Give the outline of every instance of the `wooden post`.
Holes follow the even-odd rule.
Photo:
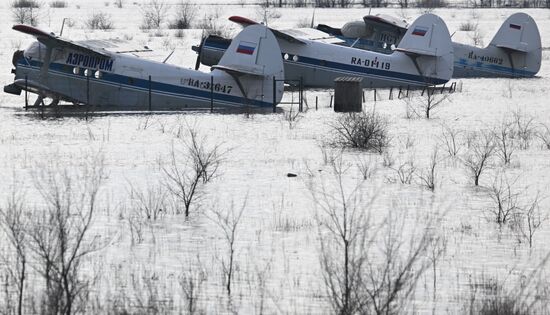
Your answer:
[[[400,86],[399,88],[398,99],[401,99],[402,95],[402,87]]]
[[[85,117],[86,121],[88,120],[89,104],[90,95],[89,90],[90,80],[89,71],[85,71],[86,77],[86,86],[87,84],[86,93],[86,113]]]
[[[210,85],[211,91],[210,108],[211,112],[213,112],[214,102],[214,93],[213,95],[214,89],[213,85],[214,87],[213,81],[214,83],[213,76],[212,74],[211,76]]]
[[[406,97],[409,97],[409,91],[410,87],[408,84],[407,87]]]
[[[29,76],[25,75],[25,110],[29,109],[28,108],[28,77]]]
[[[389,96],[389,100],[393,100],[393,87],[390,87]]]
[[[152,80],[151,75],[149,75],[148,90],[148,108],[150,112],[152,109]]]
[[[315,103],[315,109],[318,110],[318,96],[316,96]]]
[[[276,113],[276,104],[277,106],[276,101],[276,79],[274,75],[273,77],[273,113]]]
[[[377,96],[376,89],[374,89],[374,102],[378,101],[377,100]]]
[[[332,108],[333,96],[332,94],[330,100],[329,104],[329,108]]]
[[[362,101],[363,103],[367,100],[365,100],[365,94],[363,89],[362,92]]]
[[[440,94],[443,94],[443,92],[445,88],[446,83],[445,85],[444,83],[440,90]]]
[[[299,88],[299,112],[302,112],[303,110],[303,93],[302,95],[303,89],[303,79],[304,78],[300,77]]]

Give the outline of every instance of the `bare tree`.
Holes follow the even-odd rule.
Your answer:
[[[498,128],[493,131],[496,144],[496,152],[497,154],[505,165],[508,165],[510,162],[515,149],[513,138],[513,122],[503,121]]]
[[[21,24],[28,24],[36,27],[39,23],[41,14],[41,4],[36,1],[31,0],[29,1],[14,1],[12,4],[11,11],[14,21]]]
[[[370,226],[370,213],[362,205],[362,195],[360,191],[363,185],[363,181],[347,192],[343,181],[344,169],[342,158],[332,164],[336,187],[332,189],[323,184],[320,189],[310,185],[310,191],[318,211],[316,218],[320,225],[327,229],[328,233],[319,232],[321,249],[320,254],[321,267],[330,302],[335,313],[342,314],[353,314],[359,312],[361,305],[360,299],[356,294],[360,289],[359,275],[361,271],[363,262],[363,248],[368,241],[366,237],[371,237],[366,232]]]
[[[43,303],[43,312],[51,314],[70,314],[84,311],[78,307],[83,305],[87,297],[88,283],[81,279],[81,264],[84,257],[98,248],[94,240],[87,240],[87,236],[91,227],[96,209],[97,196],[104,177],[103,159],[101,155],[96,155],[87,160],[85,165],[75,173],[52,162],[42,167],[34,174],[36,187],[45,203],[45,209],[37,209],[36,214],[33,218],[32,227],[28,233],[30,238],[30,248],[36,256],[37,262],[36,269],[46,282],[46,290]]]
[[[160,29],[161,26],[165,19],[169,9],[169,6],[162,0],[151,0],[145,4],[142,8],[142,19],[143,19],[141,27],[144,29],[151,29],[155,28]]]
[[[529,148],[534,132],[535,128],[534,124],[535,122],[533,117],[525,114],[521,110],[517,109],[519,110],[513,112],[513,116],[515,127],[515,136],[519,141],[519,148],[525,150]]]
[[[141,216],[148,220],[156,220],[166,213],[166,201],[167,191],[165,190],[163,185],[155,185],[147,184],[145,189],[136,188],[132,183],[128,182],[130,189],[129,193],[135,208],[140,215]]]
[[[437,87],[427,87],[425,92],[425,96],[422,100],[420,107],[423,112],[426,119],[430,119],[431,113],[438,108],[449,98],[449,94],[443,94],[437,93]]]
[[[520,192],[515,190],[515,185],[518,179],[517,177],[511,182],[504,173],[499,173],[495,178],[492,185],[487,192],[493,203],[493,206],[488,209],[494,216],[496,222],[500,225],[504,224],[514,215],[520,210],[518,200]]]
[[[490,163],[496,147],[494,140],[493,134],[485,131],[480,134],[476,134],[473,138],[469,140],[470,144],[468,150],[463,156],[462,161],[467,171],[474,182],[475,187],[479,185],[480,176],[491,166]]]
[[[28,238],[25,231],[28,227],[28,220],[25,213],[24,196],[18,192],[16,187],[14,186],[10,196],[4,208],[0,208],[0,226],[4,231],[7,237],[8,241],[15,253],[15,259],[10,263],[8,259],[1,253],[2,258],[6,259],[5,265],[10,275],[15,281],[17,292],[17,314],[20,315],[24,314],[23,309],[23,303],[25,286],[25,282],[27,277],[28,259]]]
[[[527,240],[530,248],[534,247],[533,246],[533,238],[535,234],[539,229],[542,225],[542,223],[548,219],[548,214],[543,214],[540,208],[540,197],[538,193],[533,200],[520,210],[520,216],[518,222],[516,224],[519,231],[521,237]]]
[[[543,144],[546,149],[550,150],[550,128],[548,125],[544,124],[542,124],[542,131],[537,132],[537,136],[542,140]]]
[[[434,148],[430,157],[430,162],[427,168],[421,171],[419,177],[424,186],[430,190],[434,192],[437,181],[437,166],[439,162],[439,154],[438,147],[434,145]]]
[[[334,181],[329,185],[324,183],[317,189],[312,182],[309,188],[318,211],[316,215],[319,228],[321,270],[328,294],[328,298],[335,313],[342,314],[392,314],[404,309],[407,299],[415,289],[418,280],[430,264],[430,260],[426,259],[428,247],[433,236],[430,229],[426,228],[420,233],[413,233],[414,237],[405,238],[402,233],[406,223],[406,211],[390,211],[388,216],[381,222],[374,222],[371,215],[370,206],[374,197],[364,202],[364,181],[359,182],[350,191],[344,183],[345,168],[340,160],[333,164]]]
[[[194,201],[201,198],[203,193],[202,186],[208,182],[216,176],[224,154],[228,151],[222,151],[221,145],[217,144],[213,146],[209,147],[207,143],[207,138],[199,136],[196,128],[188,125],[188,135],[182,143],[183,151],[178,151],[173,144],[170,153],[168,165],[161,167],[165,176],[165,184],[168,190],[183,203],[186,218],[189,216],[191,206]]]
[[[170,22],[169,27],[171,29],[186,29],[191,28],[193,22],[196,17],[197,7],[188,0],[181,0],[176,6],[174,19]]]
[[[240,209],[236,210],[233,202],[232,201],[229,210],[223,210],[219,208],[215,208],[211,209],[208,218],[218,226],[221,230],[228,247],[227,258],[226,256],[227,261],[222,258],[222,266],[226,282],[225,284],[228,295],[231,295],[231,285],[235,268],[235,242],[237,238],[237,230],[243,213],[246,207],[247,198],[246,196]]]

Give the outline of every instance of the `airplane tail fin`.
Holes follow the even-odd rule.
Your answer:
[[[272,103],[279,103],[282,98],[284,90],[284,73],[283,64],[280,47],[273,33],[266,27],[262,25],[250,25],[245,28],[234,38],[217,65],[213,66],[214,71],[224,71],[234,78],[245,97],[252,101],[256,101]]]
[[[453,48],[450,35],[447,27],[444,21],[438,16],[431,14],[424,14],[415,20],[413,24],[408,29],[396,49],[410,56],[413,60],[420,74],[426,78],[426,83],[431,84],[438,84],[447,82],[451,78],[453,71]]]
[[[524,13],[515,13],[506,19],[491,41],[490,46],[498,47],[505,50],[508,54],[512,68],[514,72],[514,76],[533,76],[540,70],[542,51],[540,34],[536,23],[532,17]]]

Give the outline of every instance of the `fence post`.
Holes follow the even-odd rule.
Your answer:
[[[389,100],[393,100],[393,87],[390,87],[389,96]]]
[[[273,77],[273,113],[276,113],[276,104],[277,106],[276,101],[276,79],[274,75]]]
[[[318,96],[316,96],[315,103],[315,109],[318,110]]]
[[[211,112],[213,112],[214,98],[213,91],[214,93],[214,86],[213,81],[214,83],[213,76],[214,75],[211,75],[210,82],[211,95],[210,102],[210,108]]]
[[[299,88],[299,112],[302,112],[303,110],[303,79],[304,78],[300,77]]]
[[[332,93],[331,96],[329,104],[329,108],[332,108],[333,97]]]
[[[149,79],[148,84],[148,108],[150,112],[152,109],[152,78],[150,74],[148,78]]]
[[[29,76],[25,75],[25,110],[29,109],[28,108],[28,77]]]

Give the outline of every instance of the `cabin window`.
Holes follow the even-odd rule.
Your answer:
[[[287,60],[289,59],[289,54],[284,53],[286,54],[284,54],[284,59]]]
[[[293,61],[297,62],[299,58],[297,57],[299,56],[295,55],[292,57]]]
[[[74,67],[73,70],[73,74],[78,75],[80,74],[80,70],[79,67]]]
[[[84,75],[87,77],[92,75],[91,71],[89,70],[91,69],[87,69],[84,71]]]
[[[102,76],[102,74],[99,70],[94,73],[94,77],[97,79],[100,79]]]

